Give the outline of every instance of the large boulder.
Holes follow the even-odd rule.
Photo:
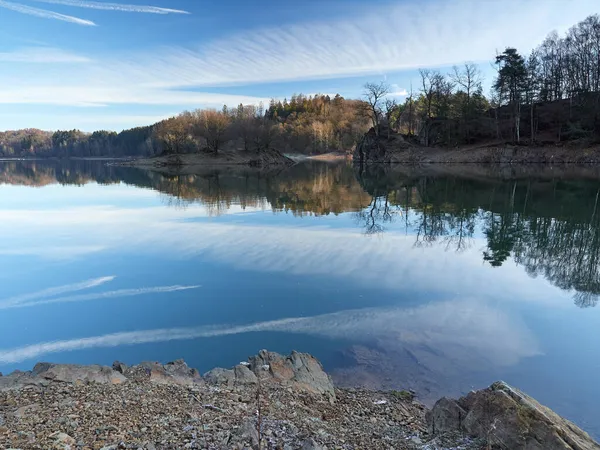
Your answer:
[[[485,441],[493,448],[533,450],[600,450],[600,446],[586,433],[572,423],[564,419],[529,396],[503,382],[497,382],[486,389],[473,392],[458,400],[444,398],[438,401],[427,415],[427,420],[430,434],[435,436],[447,433],[461,432]]]
[[[185,386],[202,385],[204,384],[204,380],[196,368],[191,368],[186,364],[184,360],[180,359],[163,365],[157,362],[142,362],[137,367],[145,370],[151,381],[160,384],[175,384]]]
[[[105,384],[119,384],[128,380],[121,373],[117,372],[110,367],[97,365],[83,366],[79,365],[63,364],[38,363],[31,372],[35,377],[42,378],[47,380],[71,383],[82,382],[91,382]]]
[[[15,390],[21,389],[28,386],[39,387],[45,386],[52,382],[75,383],[84,383],[119,384],[127,381],[126,377],[109,367],[97,365],[85,366],[65,364],[37,363],[32,371],[23,372],[16,371],[5,377],[0,377],[0,391]]]
[[[324,394],[335,399],[334,387],[330,378],[324,371],[319,361],[309,354],[294,352],[286,357],[277,353],[261,350],[258,355],[253,356],[248,359],[248,363],[241,364],[232,369],[214,369],[204,375],[204,379],[211,385],[224,385],[231,388],[240,385],[255,384],[259,381],[264,382],[274,382],[300,390],[318,394]]]

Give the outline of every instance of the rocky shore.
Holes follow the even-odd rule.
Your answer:
[[[481,164],[503,166],[521,164],[554,165],[570,164],[587,165],[600,163],[600,145],[574,141],[573,142],[526,145],[521,145],[502,143],[490,143],[470,146],[452,147],[425,147],[406,140],[400,134],[391,133],[388,139],[386,132],[382,132],[378,137],[373,129],[363,136],[353,152],[353,162],[360,165],[373,163],[400,164],[415,166],[433,164]]]
[[[172,155],[164,155],[148,158],[141,158],[115,163],[118,165],[135,167],[149,170],[166,171],[170,171],[178,173],[193,173],[196,167],[231,166],[246,166],[255,168],[284,167],[293,165],[294,161],[284,155],[280,152],[274,149],[268,149],[260,152],[238,151],[229,150],[220,152],[218,155],[206,153],[199,153]]]
[[[600,450],[599,446],[586,433],[519,391],[503,383],[496,383],[487,389],[471,393],[460,400],[442,399],[429,411],[407,391],[379,391],[335,388],[319,362],[311,355],[294,352],[286,357],[265,350],[230,369],[214,369],[203,375],[180,360],[163,365],[155,362],[146,362],[130,367],[115,361],[113,367],[39,364],[30,372],[16,372],[0,378],[0,448],[5,449],[113,450],[120,449],[268,449],[294,450],[373,449],[473,449],[484,448],[527,449]]]

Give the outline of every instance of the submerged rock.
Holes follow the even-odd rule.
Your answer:
[[[427,422],[430,433],[435,436],[447,433],[462,432],[486,442],[494,448],[502,448],[536,450],[600,450],[600,447],[589,435],[572,423],[564,419],[529,396],[503,382],[497,382],[486,389],[473,392],[458,400],[444,398],[438,401],[427,415]]]

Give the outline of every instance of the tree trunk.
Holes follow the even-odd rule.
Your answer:
[[[530,138],[530,143],[532,146],[535,139],[535,135],[534,118],[534,103],[532,100],[530,107],[530,127],[531,131]]]

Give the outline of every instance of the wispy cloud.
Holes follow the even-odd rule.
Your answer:
[[[125,289],[96,293],[76,295],[56,298],[47,298],[39,300],[6,304],[0,301],[0,309],[5,309],[31,307],[48,304],[81,302],[86,301],[137,296],[149,294],[169,293],[179,291],[195,289],[199,288],[199,285],[189,285],[185,286],[179,285],[163,286],[143,288]]]
[[[403,88],[396,84],[391,84],[390,86],[392,91],[388,94],[393,97],[400,97],[407,96],[408,94],[407,90]]]
[[[41,343],[13,349],[0,350],[0,363],[14,363],[54,353],[94,348],[101,348],[203,338],[269,331],[324,336],[336,339],[350,339],[354,341],[371,342],[376,339],[383,339],[397,348],[429,346],[436,349],[436,357],[440,359],[466,358],[471,364],[484,362],[499,365],[512,365],[522,358],[540,354],[537,341],[529,329],[519,320],[476,300],[467,301],[447,301],[415,308],[375,308],[351,310],[311,317],[290,318],[237,326],[208,326],[189,328],[171,328],[117,333],[85,338]]]
[[[0,52],[0,62],[23,63],[82,63],[91,62],[90,58],[55,48],[41,47],[25,47],[9,52]]]
[[[1,80],[12,88],[0,93],[0,103],[15,104],[19,103],[94,106],[118,104],[138,104],[212,106],[226,104],[255,103],[266,100],[255,96],[202,92],[217,86],[222,86],[359,76],[377,76],[410,69],[458,64],[463,61],[487,61],[503,46],[516,46],[525,54],[554,28],[561,30],[596,11],[595,0],[573,0],[566,9],[560,2],[541,0],[524,2],[508,1],[518,7],[508,7],[506,1],[492,0],[484,2],[461,0],[456,2],[434,1],[416,5],[403,3],[387,6],[385,14],[370,12],[342,18],[243,31],[231,36],[188,47],[175,46],[149,49],[142,53],[112,52],[107,57],[94,56],[95,62],[78,67],[51,81],[45,76],[32,73]],[[46,0],[81,5],[107,6],[120,4],[67,0]],[[399,96],[406,92],[399,89],[393,93]]]
[[[0,301],[0,309],[18,305],[22,303],[28,302],[39,299],[51,297],[64,294],[93,288],[114,280],[116,276],[105,276],[76,283],[68,284],[56,287],[49,288],[34,292],[11,297]]]
[[[120,65],[122,72],[156,86],[205,86],[275,82],[380,74],[414,68],[450,65],[466,60],[485,61],[492,59],[497,49],[511,44],[525,52],[538,43],[554,28],[563,28],[565,23],[572,24],[596,10],[595,2],[588,0],[574,0],[568,8],[548,6],[546,1],[536,0],[518,4],[519,8],[507,8],[507,2],[495,0],[480,2],[461,0],[456,2],[437,1],[414,4],[403,3],[389,6],[383,15],[380,11],[343,19],[303,23],[249,31],[211,42],[198,48],[168,48],[161,52],[130,58]],[[518,34],[513,33],[514,28],[521,30]]]
[[[72,0],[32,0],[35,1],[45,3],[85,8],[101,10],[117,11],[159,14],[189,14],[189,12],[183,10],[141,5],[135,5],[116,3],[109,3],[94,1]]]
[[[92,21],[68,15],[62,14],[47,10],[10,2],[4,0],[0,0],[0,7],[15,11],[21,13],[47,19],[52,19],[59,20],[85,26],[95,26],[96,24]]]

